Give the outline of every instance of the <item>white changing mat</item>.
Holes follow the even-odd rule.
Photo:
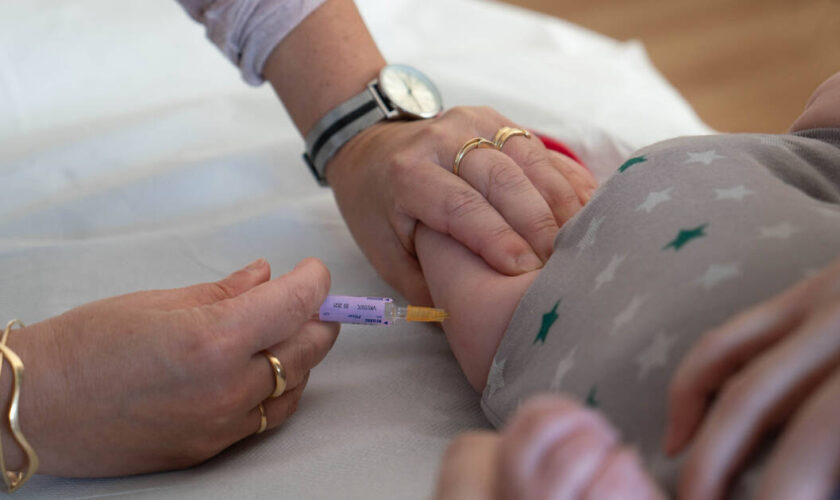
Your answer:
[[[260,256],[267,258],[278,275],[309,255],[321,258],[332,271],[333,293],[395,296],[354,245],[328,190],[319,188],[300,159],[302,142],[269,88],[250,89],[173,0],[4,0],[0,6],[0,311],[1,321],[16,317],[32,323],[98,298],[142,289],[176,287],[219,278]],[[475,394],[467,385],[441,334],[427,325],[404,325],[387,328],[344,327],[335,348],[312,374],[298,412],[278,430],[245,440],[205,464],[185,471],[103,480],[74,480],[37,476],[16,495],[20,498],[84,498],[109,496],[207,498],[423,498],[431,494],[441,454],[452,435],[468,428],[487,425]],[[419,66],[439,84],[447,104],[490,104],[521,124],[553,135],[574,147],[603,179],[632,149],[671,136],[709,132],[683,100],[651,66],[640,44],[617,42],[560,21],[495,3],[472,0],[366,0],[357,2],[388,60]]]

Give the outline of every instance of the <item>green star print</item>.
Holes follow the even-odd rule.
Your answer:
[[[555,304],[552,310],[542,316],[542,320],[540,329],[533,343],[535,344],[538,342],[544,344],[546,338],[549,330],[559,316],[556,311],[559,305],[560,301],[559,299]]]
[[[593,408],[598,408],[599,402],[597,399],[597,386],[593,386],[587,395],[585,402],[586,406]]]
[[[704,230],[709,224],[704,224],[692,229],[681,229],[675,239],[667,244],[663,249],[673,248],[677,252],[685,245],[693,239],[705,236]]]
[[[634,157],[629,159],[625,162],[618,168],[618,172],[623,172],[628,169],[633,165],[647,161],[647,159],[644,155],[639,157]]]

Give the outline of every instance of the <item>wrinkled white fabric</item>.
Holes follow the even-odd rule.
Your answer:
[[[322,4],[325,0],[177,0],[194,19],[204,25],[209,39],[224,53],[226,57],[239,67],[245,81],[254,86],[263,83],[262,71],[264,64],[274,47],[306,17],[316,8]]]
[[[248,88],[173,0],[3,0],[0,4],[0,304],[0,321],[14,317],[33,323],[95,299],[142,289],[158,289],[214,280],[259,257],[266,257],[278,276],[306,256],[322,258],[332,273],[333,293],[390,296],[404,303],[375,273],[351,239],[328,189],[319,188],[301,159],[302,141],[269,87]],[[327,358],[313,372],[297,413],[279,429],[246,440],[204,464],[185,471],[101,480],[76,480],[37,476],[14,496],[23,499],[122,497],[135,498],[426,498],[431,493],[442,453],[450,438],[464,429],[487,425],[478,405],[479,395],[469,388],[442,335],[433,327],[405,324],[388,328],[345,327]],[[491,105],[517,122],[568,142],[596,171],[607,171],[630,150],[671,136],[708,132],[677,92],[654,70],[640,44],[620,43],[569,24],[496,3],[471,0],[361,0],[358,6],[387,59],[420,67],[440,86],[447,107],[462,104]]]

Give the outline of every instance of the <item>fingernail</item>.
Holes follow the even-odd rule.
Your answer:
[[[543,263],[535,253],[531,252],[526,252],[521,254],[517,258],[517,264],[520,270],[526,272],[533,271],[539,269],[543,266]]]
[[[246,266],[244,269],[247,271],[251,271],[256,270],[261,268],[265,265],[265,261],[266,262],[264,258],[259,258]]]

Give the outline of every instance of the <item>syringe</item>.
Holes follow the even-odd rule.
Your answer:
[[[338,295],[328,295],[318,312],[313,314],[312,318],[328,322],[375,325],[391,325],[398,320],[403,320],[411,322],[443,322],[449,315],[443,309],[408,305],[404,307],[394,304],[393,299],[385,297],[362,297]]]

